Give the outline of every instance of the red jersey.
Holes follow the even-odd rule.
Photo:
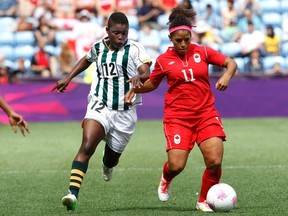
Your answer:
[[[169,47],[166,52],[160,55],[156,60],[154,69],[150,75],[150,80],[158,84],[159,84],[165,76],[167,78],[168,88],[165,98],[164,115],[164,121],[170,119],[198,119],[207,115],[207,111],[211,115],[218,115],[214,105],[214,96],[210,87],[208,68],[209,64],[220,66],[223,66],[226,56],[211,48],[206,46],[201,46],[194,44],[190,44],[186,56],[182,59],[173,51],[174,47]]]

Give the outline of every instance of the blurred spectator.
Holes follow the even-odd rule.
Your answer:
[[[222,25],[224,27],[228,26],[229,24],[231,19],[238,20],[238,13],[234,7],[234,0],[227,0],[227,6],[221,9]]]
[[[40,42],[46,45],[56,46],[55,31],[54,27],[51,26],[49,22],[48,22],[44,16],[43,14],[39,19],[38,22],[39,23],[37,27],[34,32],[35,37],[36,41],[36,42]]]
[[[213,28],[220,29],[222,28],[222,22],[221,17],[222,16],[218,15],[217,10],[216,12],[211,4],[207,4],[206,6],[206,10],[205,11],[201,17],[202,21],[203,20]]]
[[[16,31],[32,31],[33,29],[33,23],[29,21],[28,21],[27,17],[23,16],[20,16],[17,21],[16,24]]]
[[[116,11],[120,11],[126,14],[127,15],[136,15],[137,13],[137,8],[141,7],[142,5],[142,1],[140,0],[115,0],[115,9]]]
[[[100,17],[109,17],[111,13],[115,11],[116,6],[115,4],[115,0],[97,0],[96,2],[96,6],[97,16]]]
[[[239,19],[238,24],[239,30],[243,33],[247,33],[249,31],[248,28],[248,22],[253,22],[254,28],[257,30],[263,31],[264,30],[264,26],[262,21],[261,18],[254,14],[252,10],[250,8],[246,8],[243,13],[245,15]]]
[[[89,11],[86,10],[82,10],[79,14],[78,20],[73,29],[73,33],[76,39],[75,43],[76,49],[76,55],[77,59],[85,55],[90,48],[92,44],[96,41],[100,39],[104,36],[106,32],[103,31],[103,27],[96,23],[90,21],[90,15]]]
[[[239,43],[241,47],[241,52],[240,56],[245,57],[245,56],[249,56],[251,51],[257,49],[260,51],[265,39],[265,35],[262,31],[258,30],[255,30],[253,22],[249,21],[248,22],[248,32],[241,35],[240,40],[239,38]]]
[[[5,66],[7,65],[1,64],[0,65],[0,82],[1,86],[3,84],[9,84],[9,74],[10,72],[9,67]]]
[[[140,26],[144,23],[146,22],[149,23],[152,28],[156,29],[160,29],[160,27],[157,22],[157,19],[159,15],[164,13],[164,10],[159,7],[158,1],[152,0],[146,0],[142,6],[138,10],[137,15],[139,22]]]
[[[253,11],[251,12],[257,16],[261,16],[261,8],[259,0],[238,0],[239,2],[238,4],[240,9],[239,14],[241,16],[245,15],[244,14],[245,9],[248,8]]]
[[[281,40],[279,36],[275,35],[273,26],[269,25],[266,28],[266,33],[264,43],[264,55],[279,55],[280,53],[280,48]]]
[[[248,58],[249,58],[247,62],[244,66],[244,68],[245,72],[254,74],[258,73],[262,73],[263,75],[264,69],[263,61],[262,60],[260,51],[256,49],[257,50],[252,50]]]
[[[16,17],[17,4],[17,0],[1,0],[0,3],[0,17],[8,16],[11,17]]]
[[[76,1],[74,0],[54,0],[54,3],[53,8],[55,9],[54,14],[53,12],[54,17],[58,18],[73,19],[77,16],[75,16],[76,12]]]
[[[53,18],[54,7],[53,9],[54,0],[43,0],[37,3],[35,9],[33,13],[33,17],[38,20],[43,15],[46,20],[50,20],[52,23],[51,19]]]
[[[58,57],[59,68],[61,76],[66,74],[70,73],[72,69],[76,62],[76,58],[75,53],[72,48],[71,48],[67,42],[63,42],[59,45],[61,46],[61,51]]]
[[[77,15],[77,14],[83,10],[86,10],[90,12],[90,14],[93,14],[93,16],[96,16],[96,1],[98,0],[75,0],[76,4],[76,17]]]
[[[192,1],[188,0],[182,0],[181,2],[182,6],[187,9],[192,9],[193,8]],[[176,1],[178,2],[180,1]],[[179,2],[178,5],[179,4],[180,4]]]
[[[159,6],[164,12],[165,13],[171,13],[171,10],[175,7],[176,7],[178,1],[176,0],[159,0],[158,3],[159,1]]]
[[[33,16],[33,12],[35,9],[37,4],[37,0],[17,0],[18,3],[17,8],[17,16],[20,17],[31,17]]]
[[[237,20],[231,19],[229,24],[228,26],[223,28],[220,32],[220,36],[224,42],[235,42],[239,40],[241,36],[241,32],[240,32],[238,27],[237,24]]]
[[[148,23],[143,23],[141,26],[139,34],[139,40],[138,40],[146,49],[149,55],[152,59],[156,59],[160,53],[159,54],[159,50],[161,43],[160,38],[158,30],[154,29],[151,28]]]
[[[288,74],[288,70],[284,68],[283,68],[281,64],[277,62],[277,63],[274,64],[271,69],[265,71],[265,75],[276,76],[287,76]]]
[[[28,71],[26,66],[25,65],[25,59],[21,58],[19,58],[18,60],[17,58],[16,64],[12,71],[12,75],[13,79],[12,77],[14,83],[17,82],[18,82],[18,78],[20,78],[28,76]]]
[[[50,77],[56,76],[57,72],[56,68],[57,66],[56,58],[49,53],[44,50],[44,45],[45,45],[43,41],[38,41],[37,48],[34,55],[31,60],[31,71],[32,71],[34,75],[45,78]]]
[[[196,22],[196,26],[194,29],[195,33],[192,38],[194,40],[192,41],[202,45],[212,46],[215,43],[223,43],[223,41],[216,32],[214,32],[212,28],[203,20],[199,20]]]

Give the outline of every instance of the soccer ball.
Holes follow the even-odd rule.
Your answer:
[[[237,196],[235,190],[229,185],[225,183],[219,183],[217,184],[212,186],[209,190],[207,194],[206,200],[211,209],[216,212],[228,212],[233,209],[237,202]]]

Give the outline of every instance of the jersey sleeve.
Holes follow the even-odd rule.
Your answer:
[[[213,49],[210,47],[205,46],[204,48],[206,51],[208,62],[210,64],[216,65],[222,67],[226,58],[227,58],[227,56],[223,54],[218,51]]]
[[[142,64],[147,63],[151,65],[152,63],[151,59],[149,55],[143,45],[139,43],[134,42],[132,45],[133,47],[133,58],[135,63],[137,67],[137,68],[141,66]]]
[[[89,50],[86,55],[86,60],[90,62],[96,62],[97,60],[97,56],[98,58],[96,51],[95,44],[93,44]]]
[[[157,58],[155,64],[154,68],[149,77],[150,80],[156,84],[160,84],[161,82],[165,76],[165,75],[164,71],[163,71],[161,66],[159,62],[159,58]]]

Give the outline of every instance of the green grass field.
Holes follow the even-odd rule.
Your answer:
[[[34,216],[53,215],[70,215],[139,216],[144,215],[155,216],[204,215],[194,210],[197,199],[196,194],[199,190],[203,168],[203,161],[199,150],[196,146],[191,154],[186,168],[172,183],[170,200],[165,203],[159,201],[157,195],[157,188],[162,169],[163,163],[166,159],[165,144],[162,128],[162,121],[139,121],[135,133],[114,173],[113,179],[109,182],[103,182],[101,174],[101,153],[104,146],[102,142],[90,162],[89,168],[83,182],[78,201],[76,211],[68,213],[61,203],[62,196],[66,195],[68,187],[71,162],[80,144],[82,131],[79,122],[53,123],[30,123],[31,134],[22,139],[20,133],[14,135],[9,125],[0,125],[0,215]],[[288,210],[287,195],[288,169],[288,119],[282,118],[266,118],[262,119],[223,119],[227,138],[223,167],[222,181],[233,186],[239,196],[237,205],[230,213],[214,213],[214,215],[270,215],[287,215]]]

